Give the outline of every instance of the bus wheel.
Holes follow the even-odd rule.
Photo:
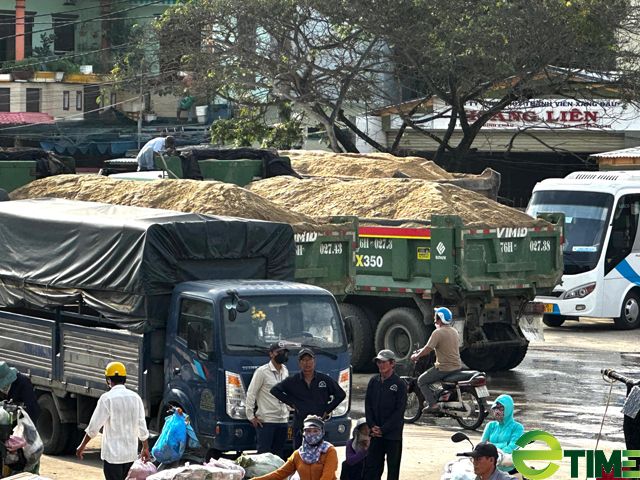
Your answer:
[[[543,315],[543,322],[546,326],[553,327],[559,327],[564,323],[566,319],[564,316],[560,315],[551,315],[545,314],[547,315]]]
[[[618,329],[625,330],[637,329],[640,325],[640,301],[637,293],[633,291],[630,291],[625,298],[622,307],[620,316],[614,319],[615,324]]]

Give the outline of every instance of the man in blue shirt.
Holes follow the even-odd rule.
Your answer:
[[[402,453],[402,440],[404,421],[404,412],[407,400],[407,384],[393,370],[396,362],[394,354],[391,350],[381,350],[375,359],[380,374],[370,378],[365,398],[365,414],[367,423],[370,428],[371,439],[365,467],[364,477],[368,480],[380,480],[384,469],[385,454],[387,461],[387,480],[398,480]]]

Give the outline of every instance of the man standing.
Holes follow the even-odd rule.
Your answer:
[[[424,411],[428,413],[434,413],[439,411],[439,407],[433,391],[430,385],[442,379],[451,373],[461,369],[461,363],[459,351],[459,334],[451,325],[453,319],[451,311],[448,308],[442,307],[435,310],[434,321],[436,328],[429,339],[426,346],[422,348],[419,352],[412,355],[411,360],[415,362],[421,357],[428,354],[433,350],[435,350],[437,360],[434,367],[423,373],[418,379],[418,385],[425,398],[428,407]]]
[[[145,144],[138,154],[137,157],[138,167],[138,171],[145,171],[156,170],[155,161],[159,151],[164,149],[173,150],[175,147],[175,139],[172,135],[165,138],[159,137],[151,140]]]
[[[407,400],[407,384],[393,371],[396,362],[394,354],[391,350],[381,350],[375,359],[380,374],[371,378],[368,385],[365,398],[365,414],[367,423],[370,428],[371,439],[365,467],[364,477],[368,480],[380,480],[384,469],[385,454],[387,462],[387,480],[398,480],[402,453],[402,438],[404,422],[403,416]]]
[[[113,362],[106,366],[105,374],[110,391],[101,396],[88,426],[82,443],[77,449],[76,456],[82,461],[84,451],[89,441],[99,433],[100,429],[104,426],[101,448],[101,457],[104,463],[103,469],[106,480],[125,480],[131,466],[138,456],[138,438],[142,441],[143,448],[141,454],[142,461],[148,461],[150,457],[148,442],[149,433],[146,425],[144,408],[141,398],[134,392],[125,388],[126,372],[124,365],[118,362]]]
[[[492,444],[488,442],[482,442],[477,444],[472,452],[457,453],[457,456],[462,456],[471,457],[473,460],[474,472],[477,476],[477,480],[516,480],[516,477],[510,475],[500,470],[496,467],[498,456],[497,448]]]
[[[41,409],[35,397],[32,383],[28,377],[19,372],[13,367],[9,367],[3,360],[0,364],[0,400],[8,400],[17,403],[22,403],[27,413],[36,426]]]
[[[274,386],[271,390],[271,394],[295,410],[293,421],[293,436],[294,449],[298,449],[302,443],[302,431],[304,419],[308,416],[313,415],[325,418],[346,398],[346,394],[334,379],[325,374],[315,371],[315,354],[311,348],[302,348],[298,355],[301,372],[288,378]]]
[[[285,380],[288,376],[288,370],[284,364],[288,361],[288,350],[284,342],[279,342],[271,345],[269,352],[271,358],[270,362],[260,367],[255,371],[248,389],[246,398],[247,416],[256,429],[257,445],[257,453],[270,453],[282,457],[284,453],[284,445],[287,437],[289,409],[285,404],[273,396],[270,391],[275,385]]]

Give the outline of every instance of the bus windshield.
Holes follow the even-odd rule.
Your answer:
[[[225,347],[229,353],[245,353],[251,349],[258,352],[279,341],[289,344],[291,349],[307,346],[338,353],[346,350],[340,314],[332,298],[315,295],[281,295],[277,296],[247,296],[242,298],[251,304],[247,312],[238,312],[235,320],[231,321],[228,309],[222,304],[222,312]]]
[[[599,261],[614,199],[613,195],[599,192],[565,191],[539,191],[534,193],[526,212],[535,218],[538,212],[563,212],[565,216],[565,242],[563,246],[564,274],[575,274],[593,270]]]

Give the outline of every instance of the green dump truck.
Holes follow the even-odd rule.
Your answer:
[[[411,353],[425,344],[433,330],[433,307],[447,306],[454,313],[454,326],[461,335],[461,358],[471,368],[487,371],[504,370],[516,367],[525,357],[529,342],[524,334],[542,332],[542,304],[530,303],[536,295],[551,292],[561,277],[563,269],[562,252],[562,233],[564,222],[561,214],[547,214],[545,219],[552,222],[552,226],[540,227],[470,229],[456,216],[433,216],[431,223],[405,220],[375,220],[361,219],[358,231],[358,247],[354,253],[355,267],[355,282],[341,294],[333,291],[341,303],[341,310],[348,321],[353,338],[352,366],[357,369],[366,368],[375,352],[384,348],[393,350],[399,358],[400,367],[408,366]],[[313,279],[296,278],[300,281],[313,283]]]

